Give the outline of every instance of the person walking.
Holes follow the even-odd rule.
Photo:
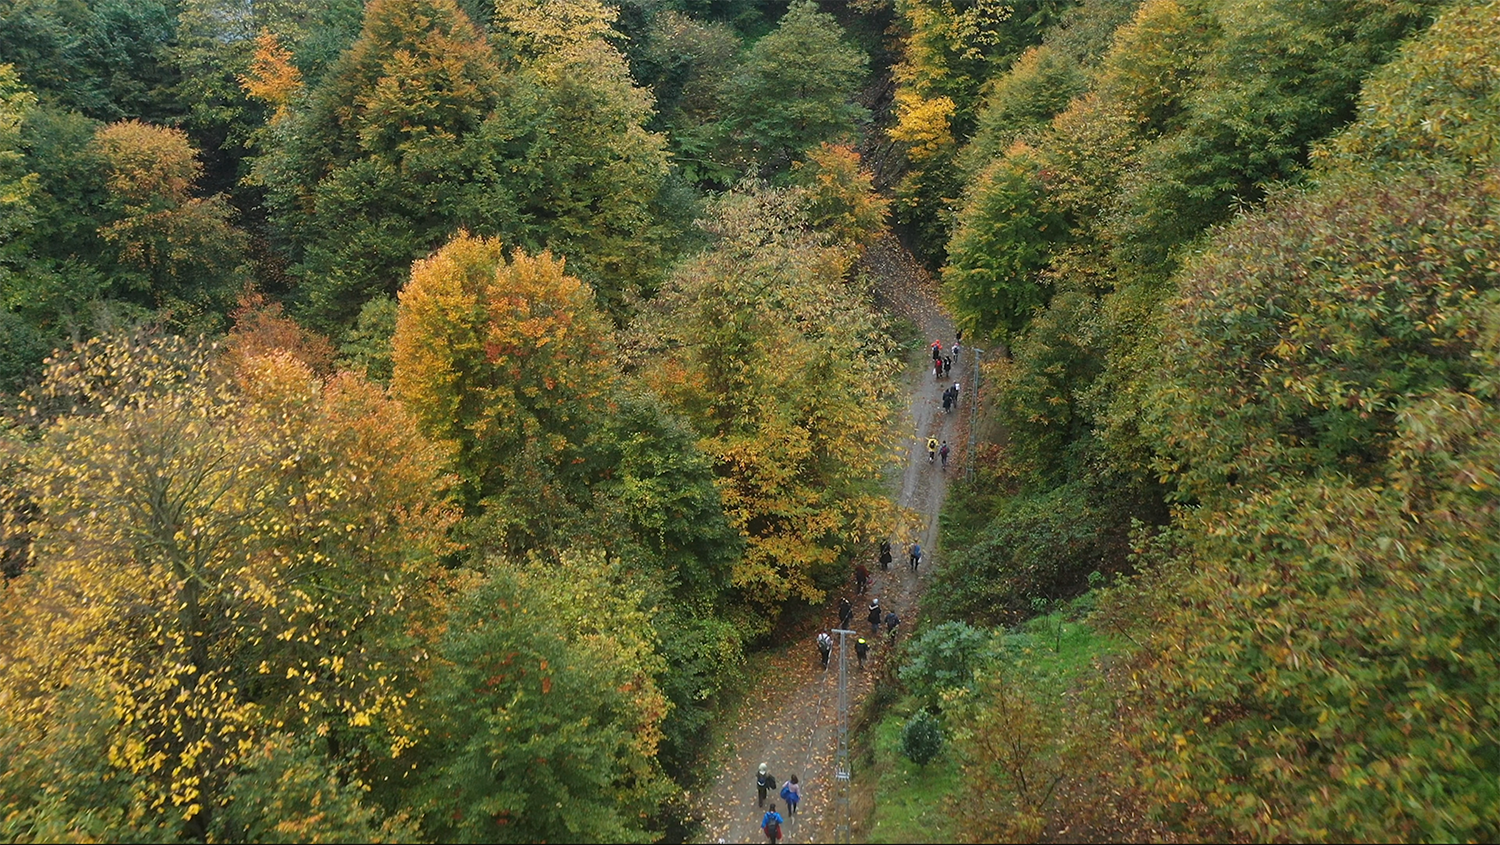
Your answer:
[[[927,441],[926,445],[930,464],[934,462],[937,450],[939,445],[937,439],[930,437]]]
[[[942,394],[942,401],[943,411],[946,413],[951,410],[952,402],[951,388],[946,388]]]
[[[858,662],[858,667],[862,670],[865,660],[868,656],[869,646],[867,642],[864,638],[857,638],[855,649]]]
[[[877,634],[882,617],[882,613],[878,597],[870,604],[867,618],[871,626],[872,637]]]
[[[820,654],[822,669],[827,669],[831,653],[832,645],[832,640],[830,634],[826,632],[820,632],[816,639],[817,648]]]
[[[794,817],[798,815],[798,807],[800,803],[800,787],[797,775],[793,774],[783,786],[780,795],[786,803],[789,817]]]
[[[945,377],[950,374],[952,365],[952,358],[945,356],[943,360],[943,374]]]
[[[942,468],[946,469],[950,452],[950,448],[946,441],[943,442],[939,450],[939,454]]]
[[[839,628],[847,630],[853,617],[852,603],[845,597],[840,599],[839,612]]]
[[[900,619],[893,610],[885,615],[885,623],[887,631],[887,636],[890,641],[894,642],[897,628],[900,623]]]
[[[768,764],[763,762],[759,766],[756,779],[758,800],[757,806],[763,808],[768,791],[776,789],[776,780],[770,774],[768,768]],[[772,808],[774,813],[774,801]]]
[[[942,356],[942,345],[940,341],[935,340],[932,345],[931,349],[933,360],[939,360]]]
[[[780,840],[782,835],[781,826],[784,822],[783,818],[776,810],[776,805],[773,800],[768,811],[763,815],[761,828],[769,843],[773,845]]]
[[[913,543],[909,553],[909,566],[912,572],[916,572],[920,564],[922,556],[922,550],[919,544]]]
[[[879,556],[879,560],[883,571],[888,571],[892,558],[891,544],[888,538],[881,541]]]
[[[942,379],[944,375],[943,370],[943,362],[941,358],[935,358],[933,362],[936,379]]]
[[[854,576],[857,593],[862,595],[866,593],[870,575],[868,568],[862,563],[858,563],[854,570]]]

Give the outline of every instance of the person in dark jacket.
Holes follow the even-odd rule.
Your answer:
[[[770,774],[768,770],[768,764],[763,762],[759,765],[756,781],[758,798],[757,807],[764,807],[766,797],[769,790],[774,790],[776,786],[776,781]],[[774,801],[772,810],[774,813]]]

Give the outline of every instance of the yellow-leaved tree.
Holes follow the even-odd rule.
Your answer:
[[[719,242],[678,270],[643,322],[631,346],[647,381],[686,413],[701,433],[700,447],[714,459],[726,512],[747,540],[746,553],[733,569],[733,584],[766,625],[787,599],[820,602],[826,586],[843,577],[838,567],[856,545],[888,528],[889,506],[879,484],[893,457],[891,424],[895,366],[887,340],[858,280],[851,281],[852,251],[807,226],[808,196],[802,189],[783,190],[747,185],[718,203],[709,228]]]
[[[365,755],[396,756],[413,743],[408,707],[428,627],[429,604],[452,517],[442,503],[444,454],[420,436],[405,409],[362,380],[345,374],[325,383],[289,354],[244,359],[235,370],[212,344],[142,333],[92,340],[51,364],[28,422],[32,438],[8,443],[31,505],[29,567],[0,598],[0,749],[7,762],[0,786],[4,838],[117,838],[146,831],[164,838],[240,838],[284,823],[300,837],[406,838],[411,830],[362,805],[357,771],[338,772]],[[262,804],[277,782],[254,773],[287,767],[288,792],[326,804],[326,813],[292,800]]]

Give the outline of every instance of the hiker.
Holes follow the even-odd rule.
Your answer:
[[[769,773],[768,768],[768,764],[763,762],[759,766],[756,780],[758,799],[757,806],[763,808],[768,790],[774,790],[776,786],[776,780]]]
[[[952,358],[948,357],[944,357],[943,362],[943,375],[946,376],[950,374],[952,363]]]
[[[776,811],[776,805],[773,800],[769,810],[763,816],[761,828],[769,843],[773,845],[781,839],[781,826],[784,821],[783,817]]]
[[[883,571],[888,571],[889,566],[892,561],[891,544],[888,538],[882,540],[880,547],[879,560]]]
[[[960,344],[956,339],[952,349],[952,357],[954,360],[958,360],[960,352]]]
[[[895,612],[891,611],[885,615],[884,621],[887,629],[887,635],[890,640],[894,641],[897,627],[900,623],[899,618]]]
[[[870,575],[868,568],[862,563],[856,565],[854,572],[854,576],[857,593],[862,595],[866,593]]]
[[[839,628],[847,630],[852,619],[853,615],[852,602],[846,597],[840,599],[839,612]]]
[[[869,647],[867,641],[863,638],[858,638],[856,644],[855,649],[858,660],[859,669],[863,668],[865,660],[868,655]]]
[[[820,632],[817,637],[816,644],[821,657],[821,662],[822,668],[826,670],[830,658],[832,646],[832,640],[830,634],[826,632]]]
[[[909,564],[911,571],[916,572],[920,564],[922,556],[922,550],[919,544],[913,542],[909,555]]]
[[[939,445],[937,439],[930,437],[927,441],[926,445],[930,464],[934,462],[937,450]]]
[[[950,448],[946,441],[943,441],[939,451],[942,467],[945,469],[947,465],[950,452]]]
[[[935,374],[935,378],[942,379],[944,375],[943,370],[943,363],[941,358],[935,358],[933,362]]]
[[[798,813],[798,806],[800,802],[800,787],[797,775],[793,774],[787,783],[782,786],[781,794],[782,799],[786,802],[788,809],[788,816],[795,817]]]
[[[935,340],[932,345],[931,350],[933,359],[938,361],[942,356],[942,346],[941,342]]]
[[[868,620],[871,626],[872,633],[872,637],[876,635],[882,618],[882,613],[878,598],[875,598],[870,605],[868,615]]]

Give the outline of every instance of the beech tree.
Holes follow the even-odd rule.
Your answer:
[[[300,106],[271,126],[255,169],[289,250],[304,312],[321,327],[348,327],[368,300],[395,294],[414,260],[422,257],[461,227],[538,253],[550,249],[565,255],[611,308],[619,310],[628,294],[650,284],[660,261],[660,236],[651,208],[666,172],[663,140],[643,128],[650,115],[650,97],[632,84],[622,56],[594,29],[555,33],[547,16],[518,3],[497,10],[496,27],[505,48],[502,55],[452,0],[379,0],[368,5],[360,37]]]
[[[758,175],[769,175],[786,169],[798,155],[822,142],[842,140],[866,114],[864,108],[853,102],[866,71],[867,58],[844,40],[837,22],[809,0],[793,3],[773,31],[754,43],[737,74],[726,83],[727,123],[744,160],[743,167],[758,169]]]
[[[416,434],[413,422],[398,405],[356,379],[342,376],[325,385],[289,356],[251,359],[237,374],[224,369],[217,349],[168,337],[98,338],[50,366],[33,419],[41,439],[21,452],[21,484],[37,508],[29,526],[31,567],[3,596],[6,627],[24,624],[27,635],[4,638],[0,686],[9,705],[0,716],[9,765],[0,787],[8,824],[120,838],[137,829],[168,837],[203,838],[220,810],[237,802],[235,784],[258,744],[284,732],[323,745],[327,774],[362,754],[399,755],[413,743],[408,711],[414,657],[401,630],[430,598],[423,592],[452,517],[430,491],[444,489],[441,452]],[[73,778],[102,776],[103,787],[73,795],[65,789]],[[100,788],[111,794],[103,817],[89,815]],[[61,686],[79,691],[59,698],[46,692]],[[54,725],[79,725],[81,730],[57,734]]]
[[[495,562],[465,591],[445,629],[428,709],[430,753],[437,757],[421,788],[428,832],[437,839],[485,842],[574,841],[634,841],[648,836],[642,810],[657,805],[668,788],[654,758],[668,704],[653,679],[663,668],[654,650],[652,623],[629,584],[611,583],[602,553],[585,556],[564,555],[555,567]]]
[[[742,599],[756,609],[765,625],[788,598],[816,602],[825,595],[819,584],[847,552],[888,524],[887,502],[873,484],[887,463],[893,364],[859,285],[847,281],[852,254],[807,230],[802,192],[748,186],[722,200],[709,227],[718,244],[678,270],[631,345],[649,383],[688,415],[700,433],[700,447],[713,459],[730,523],[747,538],[746,555],[735,565],[732,580]]]
[[[103,240],[116,250],[113,282],[122,294],[194,328],[216,328],[224,312],[249,279],[243,235],[229,222],[232,212],[223,196],[200,198],[192,194],[203,169],[183,132],[132,121],[101,127],[93,143],[103,165],[113,219],[99,230]]]
[[[587,501],[588,466],[582,463],[590,429],[605,417],[617,374],[609,322],[594,306],[593,294],[579,279],[564,273],[564,263],[545,252],[535,258],[517,249],[507,261],[500,241],[460,233],[431,258],[416,264],[401,297],[394,346],[393,392],[404,401],[429,435],[453,446],[465,501],[473,509],[483,505],[498,532],[525,548],[556,532],[560,521]]]

